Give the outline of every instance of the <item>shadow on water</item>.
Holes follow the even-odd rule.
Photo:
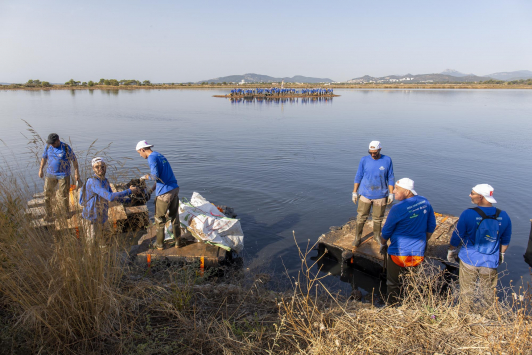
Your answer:
[[[239,214],[238,216],[246,233],[247,238],[246,243],[246,258],[252,258],[257,257],[258,252],[272,244],[287,239],[280,234],[291,229],[301,221],[301,214],[293,213],[285,216],[281,219],[272,224],[263,223],[256,220],[255,216],[248,214]],[[255,245],[251,245],[251,239],[255,241]]]

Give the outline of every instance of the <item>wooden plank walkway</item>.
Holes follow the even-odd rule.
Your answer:
[[[45,221],[44,192],[37,193],[33,195],[33,199],[27,202],[28,207],[25,211],[25,215],[31,220],[30,225],[34,228],[52,228],[56,230],[69,229],[73,229],[78,228],[81,221],[78,216],[81,212],[82,206],[78,203],[79,199],[79,190],[70,191],[70,209],[71,217],[66,222],[50,221]],[[134,229],[144,228],[148,222],[148,207],[145,205],[130,207],[124,207],[120,202],[110,202],[108,215],[110,223],[116,229],[118,225],[123,226],[130,220],[135,222],[127,224]],[[110,184],[112,192],[116,192],[117,190],[114,184]]]

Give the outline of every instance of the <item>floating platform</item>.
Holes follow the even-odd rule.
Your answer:
[[[354,217],[344,225],[340,227],[331,227],[331,231],[320,236],[318,240],[318,257],[327,254],[335,259],[340,263],[346,263],[351,266],[364,272],[377,277],[383,272],[384,260],[383,256],[379,253],[380,245],[373,240],[373,221],[369,220],[365,224],[362,235],[362,241],[359,247],[355,248],[352,244],[355,237],[356,221],[356,217]],[[437,225],[435,230],[428,244],[425,259],[441,267],[458,267],[457,263],[449,263],[446,259],[449,242],[453,231],[458,221],[458,217],[445,214],[435,213]],[[387,210],[383,222],[383,226],[387,216]]]
[[[130,252],[130,256],[132,256],[138,264],[150,265],[154,261],[164,261],[188,263],[198,262],[201,268],[206,269],[223,265],[229,262],[233,259],[232,253],[220,247],[197,240],[189,233],[181,233],[187,242],[186,246],[178,248],[175,245],[167,246],[162,250],[158,250],[151,247],[155,240],[156,236],[156,226],[152,225],[148,229],[147,233],[140,238],[138,245],[133,247]]]
[[[213,95],[213,97],[221,98],[240,99],[238,98],[251,99],[270,99],[293,98],[327,98],[338,97],[341,95],[332,94],[314,95],[302,94],[298,94],[276,95],[278,94],[270,95],[261,94],[253,95],[234,95],[229,94],[225,95]]]

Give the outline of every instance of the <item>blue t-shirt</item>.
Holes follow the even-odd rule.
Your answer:
[[[477,212],[471,209],[467,209],[460,215],[457,226],[452,235],[450,244],[455,247],[462,245],[458,255],[461,261],[472,266],[480,267],[497,268],[499,264],[499,252],[497,251],[491,255],[483,254],[477,251],[474,245],[477,227],[482,218]],[[511,220],[505,211],[501,211],[498,218],[499,224],[499,229],[500,245],[509,245],[511,237],[512,229]],[[478,207],[488,216],[494,216],[496,213],[496,207]]]
[[[87,180],[85,187],[80,190],[79,197],[79,204],[86,204],[82,212],[82,218],[95,222],[103,224],[108,220],[108,202],[114,201],[127,202],[131,199],[127,195],[131,194],[131,189],[113,193],[109,183],[106,177],[102,180],[95,175]]]
[[[379,159],[375,160],[370,156],[364,156],[360,161],[354,182],[360,184],[359,188],[357,192],[361,195],[369,199],[380,199],[388,196],[389,192],[388,186],[393,186],[395,183],[392,161],[390,157],[381,154]]]
[[[75,155],[71,148],[65,143],[61,142],[59,147],[55,148],[51,145],[47,145],[43,153],[42,158],[48,159],[47,174],[53,176],[60,178],[63,178],[70,175],[70,161],[75,161],[76,159]]]
[[[172,169],[169,163],[165,157],[161,154],[155,151],[153,151],[148,157],[148,162],[150,167],[151,173],[150,179],[156,179],[156,196],[164,194],[178,187],[179,187],[176,179]]]
[[[398,256],[424,256],[426,242],[426,233],[433,233],[436,227],[436,221],[433,209],[427,199],[421,196],[413,196],[413,197],[400,201],[391,208],[384,226],[382,230],[382,237],[387,240],[391,238],[391,243],[388,249],[388,254]]]

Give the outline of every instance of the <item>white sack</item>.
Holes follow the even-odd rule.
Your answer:
[[[186,203],[180,201],[179,212],[180,223],[184,226],[198,239],[218,244],[226,250],[233,250],[237,253],[241,252],[243,248],[243,232],[240,223],[238,219],[229,218],[219,211],[215,206],[205,199],[199,193],[194,192],[190,201]]]

